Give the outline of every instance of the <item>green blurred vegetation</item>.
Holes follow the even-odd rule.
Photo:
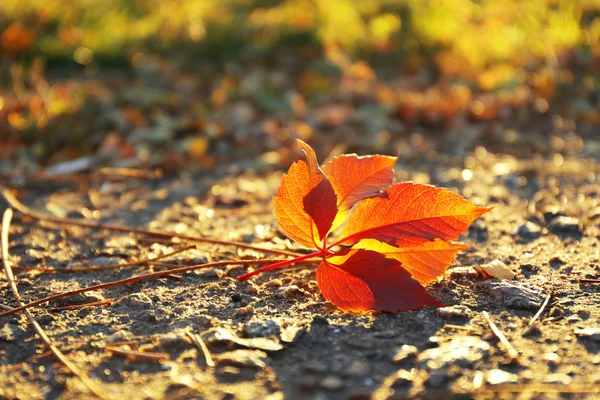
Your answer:
[[[555,1],[551,0],[360,0],[172,0],[3,0],[0,4],[0,29],[2,33],[2,48],[5,53],[41,55],[51,59],[73,59],[82,65],[98,60],[129,60],[141,51],[151,51],[195,55],[230,56],[249,49],[266,52],[284,45],[309,44],[328,48],[335,45],[348,53],[367,56],[379,53],[399,53],[408,67],[417,68],[424,62],[435,63],[442,74],[455,75],[469,78],[490,66],[501,66],[490,73],[499,76],[510,74],[513,68],[521,68],[535,63],[552,64],[567,51],[580,51],[600,58],[600,0]]]

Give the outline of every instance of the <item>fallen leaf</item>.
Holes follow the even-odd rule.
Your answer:
[[[306,155],[307,161],[300,160],[293,164],[283,177],[277,194],[273,199],[276,214],[281,230],[293,239],[302,245],[311,248],[319,248],[322,241],[330,229],[337,212],[337,199],[330,183],[318,167],[314,151],[302,141],[298,140]]]
[[[443,188],[409,182],[392,185],[395,157],[375,155],[362,158],[354,154],[337,157],[320,169],[313,149],[302,141],[297,140],[307,159],[296,161],[282,178],[277,195],[273,197],[276,215],[282,231],[301,245],[319,250],[293,259],[281,261],[237,277],[242,282],[262,272],[317,258],[321,260],[316,272],[318,286],[325,299],[345,311],[378,311],[393,312],[416,309],[423,306],[444,306],[430,295],[421,284],[429,283],[445,272],[459,251],[469,249],[466,245],[449,242],[458,239],[475,219],[492,209],[474,205],[459,195]],[[326,243],[329,232],[341,225],[348,219],[339,239],[333,243]],[[343,247],[338,251],[331,250],[338,245]]]
[[[495,260],[491,262],[480,266],[473,267],[474,269],[488,279],[492,278],[512,280],[516,275],[506,264],[499,260]]]
[[[342,233],[338,244],[352,245],[361,239],[372,238],[399,247],[405,247],[419,245],[437,238],[445,240],[457,240],[461,234],[465,233],[472,222],[480,216],[493,208],[475,206],[461,196],[446,189],[412,182],[405,182],[390,186],[381,196],[369,198],[362,201],[349,219]]]
[[[363,239],[352,248],[372,250],[385,255],[386,257],[395,259],[401,262],[402,266],[411,274],[413,278],[424,284],[432,281],[445,272],[447,268],[452,262],[459,251],[469,249],[468,245],[450,243],[437,239],[431,242],[425,242],[423,245],[414,247],[395,247],[385,243],[372,239]]]
[[[365,198],[371,197],[384,190],[392,183],[394,175],[393,167],[398,157],[376,155],[359,157],[355,154],[346,154],[333,159],[323,166],[323,172],[332,185],[337,197],[338,214],[334,223],[334,229],[339,226],[345,221],[352,206],[357,202]]]
[[[346,311],[365,311],[372,310],[376,311],[395,312],[402,310],[411,310],[426,306],[442,307],[441,303],[429,295],[419,282],[411,278],[410,273],[401,266],[400,262],[373,251],[360,249],[350,251],[345,255],[329,257],[321,262],[317,269],[316,275],[319,288],[324,297],[338,307]]]

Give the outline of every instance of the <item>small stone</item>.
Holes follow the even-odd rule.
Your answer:
[[[339,378],[335,376],[328,376],[323,379],[319,382],[319,386],[324,389],[332,391],[336,391],[341,390],[344,386],[344,381]]]
[[[235,367],[230,366],[227,366],[220,368],[216,373],[222,381],[228,382],[231,383],[238,381],[240,379],[241,371],[240,369]]]
[[[234,302],[239,302],[243,299],[242,298],[241,294],[236,292],[232,294],[231,299]]]
[[[321,362],[315,361],[311,361],[304,365],[304,369],[306,372],[310,372],[319,374],[323,374],[327,372],[328,368],[326,364]]]
[[[551,220],[549,224],[549,231],[559,236],[581,236],[581,229],[579,221],[577,218],[565,216],[560,216]]]
[[[394,359],[393,357],[392,360],[395,364],[399,364],[403,362],[414,361],[417,357],[417,353],[418,355],[420,350],[413,346],[406,344],[402,344],[404,345],[400,346],[394,355]]]
[[[233,350],[235,351],[226,352],[215,357],[217,365],[250,368],[256,368],[261,369],[265,367],[266,363],[267,354],[261,351],[241,350]]]
[[[279,335],[281,330],[279,325],[275,321],[271,320],[267,320],[262,322],[256,322],[245,325],[243,330],[246,337],[254,338],[259,337],[266,337],[275,336]]]
[[[350,365],[348,369],[347,374],[350,376],[361,376],[366,375],[369,371],[369,366],[366,362],[359,360],[354,360]]]
[[[579,316],[574,314],[566,318],[566,321],[569,323],[574,324],[582,321],[582,320]]]
[[[246,305],[248,306],[241,307],[237,310],[236,311],[233,315],[234,318],[241,318],[250,316],[254,314],[254,308],[250,305]]]
[[[564,373],[553,373],[545,376],[543,380],[544,383],[553,384],[560,384],[567,385],[571,383],[572,379],[570,376]]]
[[[560,364],[561,360],[561,358],[557,353],[551,352],[550,353],[546,353],[543,358],[547,361],[548,365],[552,367],[556,367]]]
[[[490,344],[476,336],[456,336],[451,341],[443,343],[437,348],[428,349],[419,354],[417,360],[421,366],[431,370],[437,370],[447,368],[453,365],[463,368],[468,368],[473,366],[473,364],[489,356],[490,348]]]
[[[445,319],[469,319],[471,316],[471,309],[466,306],[462,305],[453,306],[438,308],[435,311],[439,316]]]
[[[279,298],[288,299],[293,298],[302,297],[306,296],[306,292],[298,287],[297,285],[288,285],[290,286],[285,286],[278,288],[275,292],[275,296]]]
[[[600,327],[587,327],[589,328],[585,328],[577,329],[575,330],[575,334],[580,338],[586,340],[590,340],[595,342],[600,343]]]
[[[536,239],[541,236],[541,228],[536,224],[532,222],[528,221],[523,224],[517,229],[517,235],[522,239],[526,241],[531,241]]]
[[[208,330],[204,333],[203,338],[207,344],[218,346],[218,345],[231,346],[235,346],[235,345],[246,348],[267,351],[277,351],[283,349],[283,346],[275,340],[259,337],[255,338],[241,338],[234,333],[224,328],[218,327],[220,328],[213,328]]]
[[[63,307],[73,305],[79,305],[91,302],[103,301],[104,299],[103,295],[97,291],[89,291],[91,292],[82,293],[60,299],[55,302],[55,307]]]
[[[514,374],[498,369],[492,369],[486,373],[486,381],[491,385],[496,385],[500,384],[516,382],[518,377]]]
[[[127,340],[131,337],[131,333],[126,331],[120,330],[115,332],[106,338],[106,342],[110,344],[111,343],[113,343]]]
[[[525,310],[538,310],[545,298],[543,289],[538,286],[529,283],[506,281],[508,280],[489,280],[480,284],[483,291],[491,295],[492,299],[509,307],[509,308]]]

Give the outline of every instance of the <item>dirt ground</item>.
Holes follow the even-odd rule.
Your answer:
[[[432,153],[420,162],[400,162],[396,167],[398,181],[411,180],[452,188],[475,203],[497,207],[474,223],[463,241],[472,248],[459,254],[451,269],[427,290],[448,307],[390,314],[344,314],[323,299],[316,286],[313,265],[260,275],[243,284],[234,279],[248,268],[240,265],[186,273],[67,298],[32,310],[38,322],[68,358],[100,385],[110,399],[191,398],[222,399],[266,399],[507,398],[595,398],[600,392],[600,285],[579,280],[600,278],[600,201],[599,168],[594,162],[573,158],[531,159],[519,161],[510,156],[495,156],[478,147],[463,159]],[[97,216],[102,222],[245,242],[265,247],[298,250],[278,229],[270,201],[282,172],[224,174],[220,176],[185,173],[155,180],[138,180],[79,187],[46,184],[20,191],[20,199],[37,210],[75,218]],[[16,265],[64,268],[92,265],[109,265],[165,254],[184,245],[132,235],[39,223],[17,213],[10,229],[10,255]],[[23,315],[0,317],[0,399],[52,399],[91,398],[89,390],[44,350]],[[26,300],[145,273],[151,265],[116,270],[54,274],[17,270],[19,289]],[[224,246],[200,244],[195,248],[162,261],[187,265],[226,259],[268,258],[266,254]],[[468,268],[501,259],[517,274],[514,281],[483,280]],[[163,353],[163,360],[125,359],[107,348]],[[520,355],[512,360],[484,317],[485,311]],[[215,363],[211,367],[186,333],[195,332],[203,338]],[[0,302],[10,307],[16,304],[2,272],[0,286]],[[109,305],[57,311],[53,308],[110,299]],[[549,300],[535,325],[523,334],[548,295]]]

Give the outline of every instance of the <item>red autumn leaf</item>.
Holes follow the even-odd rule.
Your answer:
[[[368,238],[376,239],[397,247],[403,247],[419,245],[438,238],[445,240],[457,240],[460,235],[465,233],[471,223],[477,218],[492,209],[474,205],[459,195],[448,190],[428,185],[405,182],[390,186],[381,196],[365,199],[357,207],[345,226],[338,244],[352,245],[361,239]]]
[[[365,311],[372,310],[376,311],[395,312],[402,310],[411,310],[426,306],[442,307],[441,303],[429,295],[425,289],[416,280],[412,279],[409,272],[405,270],[397,260],[387,258],[382,254],[372,251],[359,249],[350,251],[345,255],[332,257],[325,259],[319,264],[316,274],[318,286],[324,297],[338,307],[346,311]]]
[[[341,225],[346,219],[350,210],[355,203],[361,200],[375,195],[389,186],[394,178],[394,165],[398,157],[376,155],[360,157],[355,154],[345,154],[333,159],[323,166],[323,172],[332,185],[338,200],[338,214],[334,223],[334,229]]]
[[[299,160],[291,166],[287,174],[283,175],[277,195],[273,197],[275,211],[281,230],[300,244],[312,248],[319,248],[321,242],[329,231],[337,212],[336,203],[337,199],[331,184],[319,169],[314,151],[305,143],[298,140],[306,155],[307,161]]]
[[[432,242],[426,242],[419,246],[413,247],[395,247],[378,241],[373,239],[365,239],[356,244],[353,248],[358,248],[370,250],[383,254],[387,257],[398,260],[407,271],[411,274],[413,278],[423,284],[433,281],[444,272],[454,259],[457,253],[462,250],[469,250],[469,245],[449,243],[439,239]]]
[[[298,141],[307,158],[294,163],[283,177],[277,195],[273,197],[276,215],[282,231],[302,245],[319,250],[290,260],[284,260],[240,276],[239,280],[243,281],[262,272],[317,258],[322,259],[317,269],[317,283],[324,297],[343,310],[354,311],[372,310],[393,312],[414,309],[424,306],[443,306],[437,300],[430,296],[420,284],[430,282],[443,273],[459,251],[469,249],[466,245],[450,243],[464,233],[474,220],[491,209],[474,205],[459,195],[442,188],[408,182],[392,185],[393,173],[394,157],[381,156],[359,157],[355,155],[344,155],[333,160],[320,170],[313,150],[304,142]],[[344,221],[354,204],[358,204],[336,243],[327,244],[327,235]],[[335,253],[331,250],[337,245],[353,246]]]

